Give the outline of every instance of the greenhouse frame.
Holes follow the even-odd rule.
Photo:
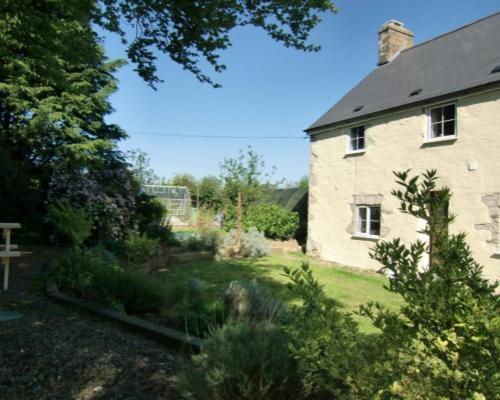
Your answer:
[[[167,209],[169,222],[175,225],[178,222],[187,223],[189,220],[191,209],[191,199],[189,191],[187,187],[181,186],[151,185],[144,185],[142,188],[143,192],[154,197],[164,205]]]

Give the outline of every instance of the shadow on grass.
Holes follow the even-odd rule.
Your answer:
[[[160,278],[164,281],[167,288],[171,292],[180,287],[185,287],[188,281],[193,278],[200,279],[206,282],[211,299],[216,300],[221,298],[222,292],[228,285],[232,281],[250,281],[255,280],[258,284],[267,289],[278,298],[289,304],[297,304],[302,300],[297,294],[288,288],[289,279],[284,275],[283,266],[282,264],[269,263],[269,260],[263,259],[245,259],[241,260],[211,261],[202,261],[181,265],[175,266],[165,272],[160,274]],[[346,308],[345,304],[335,299],[331,299],[341,308]],[[299,261],[294,269],[300,266]]]

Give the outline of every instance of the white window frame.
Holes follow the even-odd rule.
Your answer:
[[[347,146],[346,153],[349,154],[356,154],[363,153],[366,151],[367,143],[367,137],[366,130],[367,132],[367,127],[364,123],[360,125],[353,126],[349,128],[348,127],[347,142]],[[360,129],[358,128],[363,127],[364,142],[364,146],[362,149],[358,149],[354,150],[352,147],[352,138],[351,134],[353,129]]]
[[[431,106],[427,108],[426,112],[427,116],[427,130],[425,140],[425,142],[431,142],[452,141],[457,139],[457,132],[458,128],[457,121],[457,107],[456,102],[450,102],[448,103],[440,104]],[[454,135],[444,135],[436,137],[432,137],[433,133],[432,127],[436,122],[432,123],[432,111],[436,109],[447,107],[448,106],[454,106],[455,110],[454,119]],[[439,121],[442,125],[442,131],[444,128],[444,123],[453,120],[444,120],[444,112],[443,114],[443,120]]]
[[[354,236],[357,237],[377,239],[381,238],[380,237],[380,232],[382,227],[381,206],[379,205],[356,205],[356,232]],[[372,220],[371,216],[372,208],[379,208],[379,233],[376,235],[370,234]],[[366,232],[362,232],[360,228],[361,223],[360,216],[360,209],[366,209]]]

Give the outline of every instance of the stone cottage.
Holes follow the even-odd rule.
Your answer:
[[[378,66],[319,119],[306,130],[310,138],[310,181],[309,196],[308,251],[324,259],[347,265],[376,270],[381,266],[369,258],[369,251],[377,240],[399,237],[407,243],[417,240],[422,223],[398,211],[399,203],[390,193],[395,187],[393,172],[411,169],[414,174],[437,168],[441,184],[451,187],[453,197],[448,208],[458,216],[450,232],[465,231],[474,256],[485,268],[485,274],[492,279],[500,279],[500,12],[417,45],[413,45],[413,33],[400,22],[392,20],[383,25],[379,32],[378,45]]]

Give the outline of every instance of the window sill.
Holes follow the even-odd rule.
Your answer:
[[[426,138],[423,143],[426,144],[438,143],[445,142],[451,142],[457,140],[458,137],[455,135],[451,136],[446,136],[435,138]]]
[[[375,241],[380,240],[380,236],[378,235],[373,235],[356,233],[350,237],[353,239],[370,240]]]
[[[347,156],[352,155],[361,155],[365,153],[366,151],[366,149],[361,149],[363,150],[352,150],[346,151],[345,155]]]

